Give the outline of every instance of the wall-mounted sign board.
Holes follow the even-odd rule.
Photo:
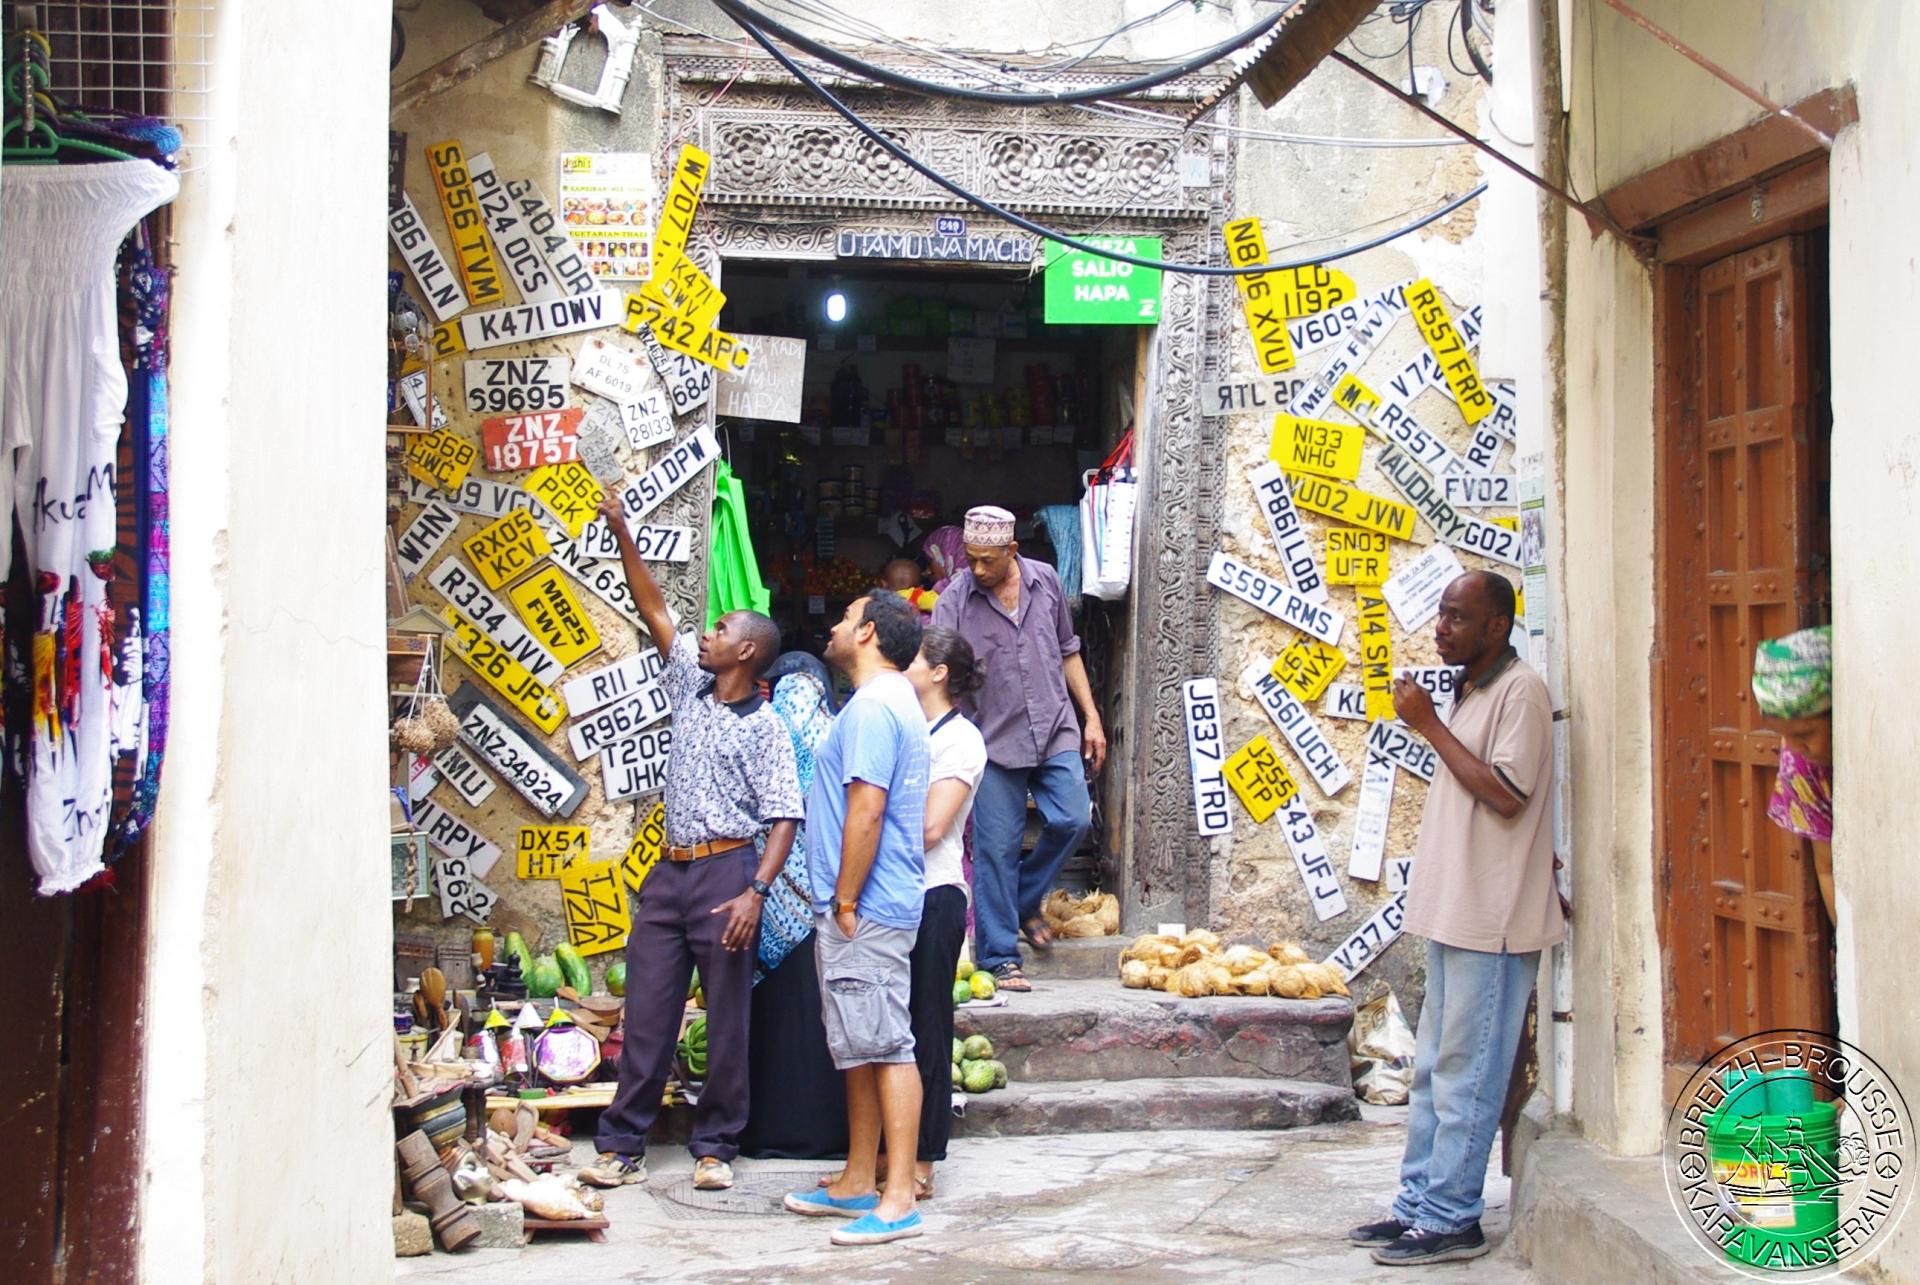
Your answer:
[[[1007,235],[976,235],[942,236],[930,233],[892,233],[841,231],[836,240],[837,257],[909,260],[983,262],[1025,266],[1033,261],[1036,243],[1033,238]]]
[[[1163,271],[1109,258],[1050,241],[1045,244],[1044,314],[1047,324],[1094,324],[1135,325],[1158,324]],[[1163,238],[1091,235],[1078,238],[1089,245],[1147,259],[1162,259]]]

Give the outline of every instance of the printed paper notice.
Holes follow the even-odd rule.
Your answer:
[[[559,211],[570,241],[597,280],[641,281],[650,273],[656,190],[650,158],[643,152],[614,153],[562,153],[559,161]]]

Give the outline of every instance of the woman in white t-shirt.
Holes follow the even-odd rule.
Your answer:
[[[955,701],[979,688],[985,679],[968,642],[951,628],[926,629],[920,651],[906,672],[928,719],[930,753],[929,792],[925,808],[926,892],[921,926],[911,954],[912,987],[910,1005],[917,1061],[923,1084],[923,1105],[917,1152],[916,1196],[925,1200],[933,1195],[933,1163],[945,1159],[951,1124],[951,1046],[954,1035],[953,994],[956,967],[965,938],[968,895],[962,860],[964,831],[988,757],[982,735],[955,707]]]

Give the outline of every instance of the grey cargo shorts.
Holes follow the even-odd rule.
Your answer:
[[[826,1041],[837,1070],[872,1064],[915,1062],[915,1049],[910,1016],[911,969],[909,957],[917,936],[916,930],[891,928],[866,920],[858,921],[854,938],[847,938],[832,915],[816,914],[817,960]]]

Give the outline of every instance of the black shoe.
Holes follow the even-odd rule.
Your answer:
[[[1375,1248],[1371,1256],[1376,1263],[1386,1265],[1422,1265],[1442,1262],[1470,1260],[1486,1254],[1491,1249],[1476,1221],[1461,1231],[1453,1233],[1438,1233],[1412,1229],[1390,1244]]]
[[[1409,1230],[1408,1226],[1395,1219],[1390,1218],[1354,1227],[1347,1233],[1350,1243],[1361,1246],[1381,1246],[1393,1243]]]

